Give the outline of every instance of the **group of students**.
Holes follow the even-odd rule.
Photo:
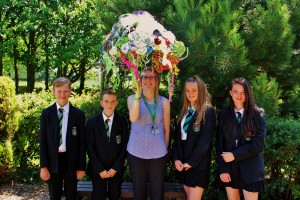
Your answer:
[[[164,195],[164,181],[170,135],[173,137],[172,150],[173,159],[188,200],[201,199],[204,189],[208,187],[211,161],[212,139],[216,134],[216,142],[217,162],[219,170],[221,183],[225,186],[228,198],[233,200],[240,199],[240,190],[243,191],[244,199],[258,199],[258,193],[264,191],[264,168],[263,149],[266,131],[264,111],[255,104],[252,89],[248,81],[243,78],[237,78],[232,81],[232,86],[229,92],[231,96],[229,106],[220,111],[217,118],[210,101],[210,95],[205,84],[201,78],[194,76],[186,80],[183,93],[183,105],[178,117],[174,132],[170,133],[170,105],[169,100],[159,94],[160,77],[156,71],[149,67],[144,69],[141,75],[141,80],[134,90],[135,94],[128,97],[127,102],[131,124],[130,134],[128,134],[128,126],[125,118],[114,110],[118,104],[116,93],[111,90],[104,90],[101,94],[100,105],[104,108],[102,112],[90,118],[85,127],[85,117],[83,112],[70,104],[68,100],[71,94],[71,84],[69,80],[63,77],[56,79],[53,83],[53,93],[56,98],[56,103],[43,110],[41,117],[40,138],[40,178],[48,182],[50,199],[61,199],[63,185],[67,200],[76,199],[77,180],[85,177],[86,155],[86,148],[89,158],[87,173],[91,178],[93,186],[92,199],[106,200],[107,196],[110,200],[116,200],[120,198],[125,159],[127,159],[133,184],[134,200],[146,200],[148,195],[148,186],[152,200],[162,200]]]

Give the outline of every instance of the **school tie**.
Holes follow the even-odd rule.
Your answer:
[[[238,116],[237,118],[238,124],[241,122],[242,118],[242,116],[240,112],[236,112]]]
[[[237,113],[237,117],[238,127],[238,134],[241,134],[242,130],[241,129],[240,122],[241,124],[242,117],[241,113],[239,111],[235,112]],[[236,148],[238,145],[238,141],[239,143],[238,137],[237,135],[235,142],[236,144]]]
[[[110,120],[108,117],[105,121],[105,129],[106,133],[107,141],[110,141],[110,135],[109,128],[109,124],[108,124]]]
[[[191,108],[188,110],[188,113],[184,122],[183,130],[186,132],[187,132],[189,125],[189,123],[193,115],[194,110]]]
[[[61,145],[63,141],[62,140],[62,131],[63,117],[63,113],[64,109],[62,108],[57,109],[59,110],[58,120],[59,122],[59,147]]]

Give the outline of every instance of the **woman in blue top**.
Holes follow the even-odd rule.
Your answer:
[[[263,150],[266,133],[266,127],[263,109],[259,108],[255,103],[252,89],[249,82],[243,78],[237,78],[232,81],[232,87],[230,91],[231,96],[229,106],[225,108],[220,112],[218,120],[217,145],[216,144],[218,166],[221,180],[226,189],[228,199],[233,200],[240,200],[240,194],[239,190],[242,189],[245,200],[253,200],[258,199],[258,193],[264,191],[264,165]]]
[[[152,200],[159,200],[163,199],[164,191],[164,182],[167,153],[167,149],[169,141],[170,129],[170,105],[168,100],[158,94],[160,82],[159,74],[152,68],[148,67],[143,70],[141,77],[141,81],[135,91],[135,95],[128,96],[127,102],[131,124],[130,138],[127,146],[129,167],[133,184],[134,198],[136,200],[143,200],[147,199],[148,189],[148,182]]]

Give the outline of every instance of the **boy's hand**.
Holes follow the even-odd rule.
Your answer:
[[[109,177],[114,177],[114,175],[118,172],[116,170],[112,169],[111,168],[108,172]]]
[[[109,176],[106,170],[103,171],[99,173],[99,174],[102,179],[109,178]]]
[[[76,170],[78,171],[76,172],[77,178],[78,180],[83,178],[85,175],[85,171]]]
[[[191,167],[188,163],[184,163],[183,166],[184,170],[186,171],[192,167],[192,165]]]
[[[183,165],[181,161],[179,160],[175,160],[175,166],[178,171],[182,171],[183,169]]]
[[[50,178],[50,174],[48,169],[46,168],[48,167],[43,167],[45,168],[41,168],[40,171],[40,178],[45,181],[49,180]]]

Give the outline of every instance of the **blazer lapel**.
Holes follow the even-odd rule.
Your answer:
[[[58,124],[58,117],[56,103],[54,103],[51,107],[51,118],[54,119],[54,123],[53,124],[52,123],[54,132],[53,134],[55,134],[57,141],[58,143],[59,139],[59,135]]]
[[[193,126],[196,120],[197,113],[195,112],[192,117],[192,118],[189,122],[188,130],[187,131],[188,134],[187,135],[188,138],[191,132],[193,132]]]
[[[117,116],[116,112],[114,112],[114,119],[113,119],[111,131],[110,136],[111,138],[116,136],[113,135],[115,135],[114,132],[115,134],[116,128],[116,123],[118,120],[118,114]]]
[[[103,138],[107,138],[106,137],[105,125],[103,116],[102,111],[98,116],[98,123],[97,123],[99,127],[99,134],[104,134],[103,137]],[[101,136],[100,138],[102,138]]]

